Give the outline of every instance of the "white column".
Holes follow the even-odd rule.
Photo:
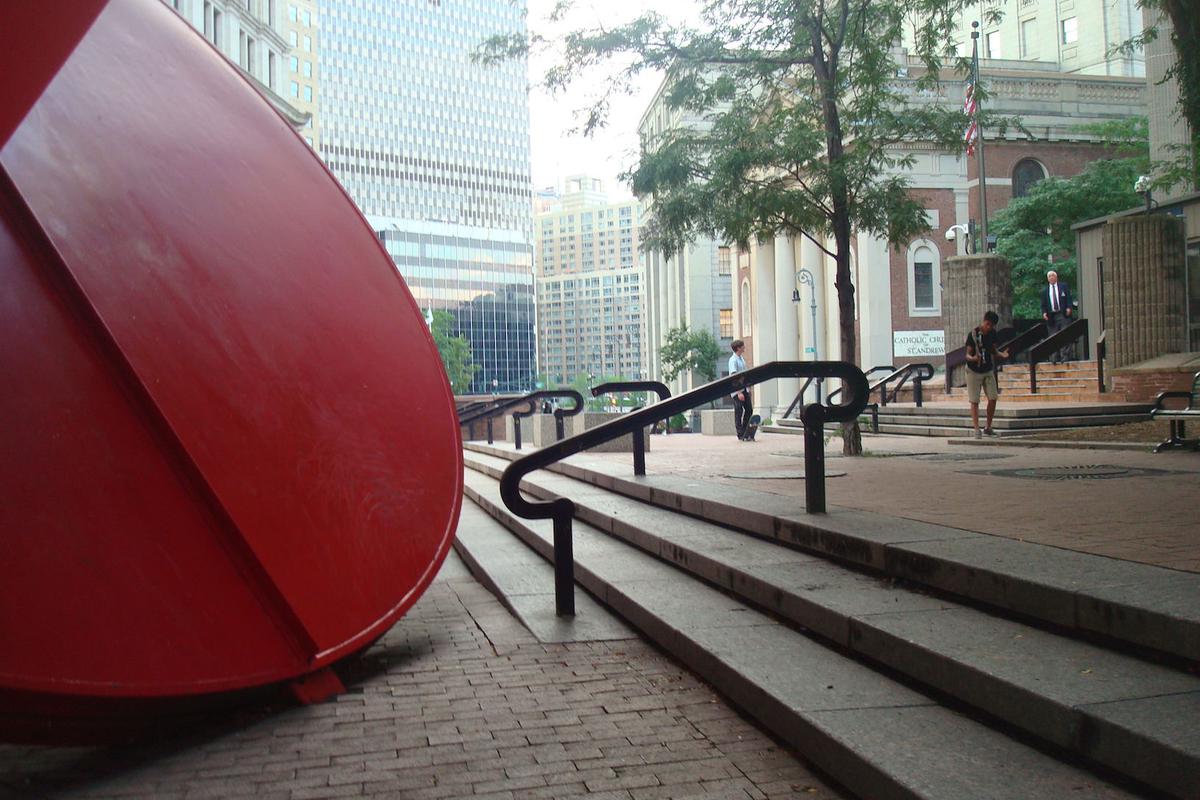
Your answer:
[[[777,348],[774,246],[772,242],[760,243],[754,242],[751,249],[752,269],[752,287],[754,306],[752,317],[753,366],[761,365],[777,359]],[[775,380],[759,384],[755,389],[755,410],[765,418],[773,415],[774,409],[778,404],[778,391]]]
[[[799,361],[799,332],[797,322],[797,313],[801,304],[791,300],[793,290],[797,288],[796,273],[795,242],[791,236],[778,236],[774,242],[776,310],[777,314],[777,359],[783,361]],[[796,378],[777,379],[778,402],[785,410],[799,391],[801,380]]]
[[[886,241],[866,233],[859,233],[857,239],[857,252],[856,269],[860,319],[859,329],[861,362],[863,368],[868,369],[877,365],[888,365],[893,363],[893,352],[890,262],[888,247]]]

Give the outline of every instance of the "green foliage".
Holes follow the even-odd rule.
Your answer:
[[[481,368],[472,362],[472,352],[468,340],[463,337],[454,335],[454,316],[445,310],[434,311],[430,329],[452,389],[455,395],[464,393],[468,390],[476,372]]]
[[[1045,273],[1053,268],[1071,287],[1076,287],[1077,266],[1075,233],[1070,227],[1076,223],[1135,207],[1141,202],[1141,196],[1132,190],[1136,179],[1148,169],[1148,156],[1144,153],[1134,158],[1093,161],[1082,173],[1069,179],[1049,178],[1034,185],[1027,196],[1015,199],[991,221],[990,231],[997,236],[997,250],[1013,263],[1014,316],[1021,318],[1037,318],[1041,316],[1039,292],[1046,283]]]
[[[707,125],[666,131],[642,142],[639,163],[626,175],[638,197],[653,197],[653,214],[643,238],[644,247],[673,254],[700,235],[741,245],[783,234],[807,238],[836,261],[842,360],[857,361],[851,258],[851,231],[870,233],[902,245],[928,229],[922,201],[910,197],[904,171],[914,160],[894,145],[917,139],[951,151],[960,149],[965,117],[961,110],[930,100],[944,61],[952,59],[953,31],[967,0],[704,0],[700,26],[672,25],[650,12],[625,25],[573,32],[564,39],[565,59],[542,80],[553,91],[581,78],[605,89],[582,120],[584,133],[602,126],[611,98],[630,89],[632,80],[646,70],[669,71],[668,107],[702,117]],[[487,41],[478,56],[484,61],[510,58],[538,44],[508,36]],[[913,33],[916,55],[924,66],[910,78],[898,76],[893,45]],[[849,425],[845,452],[861,452],[857,423]]]
[[[682,431],[687,425],[687,418],[681,413],[677,413],[669,418],[668,423],[669,429],[672,431]]]
[[[668,331],[665,342],[660,350],[660,360],[665,380],[671,381],[687,370],[703,378],[707,382],[715,380],[717,372],[717,360],[721,355],[720,345],[708,330],[691,331],[685,323]]]

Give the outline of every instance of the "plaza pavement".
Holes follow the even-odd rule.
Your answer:
[[[988,447],[967,447],[934,437],[864,436],[865,458],[842,457],[840,436],[831,425],[826,443],[827,496],[829,505],[858,509],[1191,572],[1200,572],[1200,453],[1188,451],[1153,452],[1023,447],[1011,439]],[[744,443],[731,436],[653,435],[647,459],[647,474],[674,474],[797,497],[799,509],[803,503],[803,436],[760,432],[755,442]],[[995,471],[1040,470],[1073,477],[1054,479],[989,474]],[[629,454],[588,454],[618,463],[630,461]],[[1101,473],[1109,478],[1082,478],[1077,473]]]
[[[253,797],[268,800],[357,797],[426,799],[519,800],[526,798],[586,798],[590,800],[650,800],[654,798],[842,798],[793,755],[745,719],[685,668],[630,632],[628,638],[594,642],[540,644],[468,572],[453,552],[436,580],[414,608],[355,665],[343,696],[314,706],[250,710],[200,729],[139,744],[108,747],[46,748],[0,745],[0,798],[152,798],[162,800]]]

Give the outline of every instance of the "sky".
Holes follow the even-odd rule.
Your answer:
[[[601,179],[611,201],[632,197],[630,190],[618,182],[617,175],[635,163],[637,154],[637,127],[641,116],[661,81],[661,75],[647,74],[641,76],[635,93],[617,99],[613,104],[607,126],[590,137],[569,133],[577,124],[575,112],[586,105],[604,79],[602,74],[573,85],[567,93],[554,97],[537,85],[547,69],[557,63],[554,53],[544,53],[530,58],[530,101],[533,186],[537,189],[554,186],[561,190],[564,178],[571,175],[587,174]],[[671,20],[695,20],[699,6],[698,0],[576,0],[572,11],[563,22],[551,26],[547,18],[559,0],[528,0],[528,23],[531,31],[548,38],[560,37],[568,31],[596,26],[602,23],[609,26],[629,20],[646,11],[656,11]]]

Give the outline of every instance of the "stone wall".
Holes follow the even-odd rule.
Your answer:
[[[943,270],[943,310],[945,322],[945,346],[947,351],[955,350],[963,345],[969,332],[979,324],[987,310],[994,310],[1000,318],[999,328],[1012,325],[1012,290],[1011,265],[1006,259],[993,255],[966,255],[945,259]]]
[[[1107,355],[1110,365],[1116,368],[1142,362],[1164,354],[1186,351],[1185,298],[1184,272],[1185,263],[1184,222],[1164,214],[1123,217],[1110,220],[1103,231],[1103,294],[1105,324],[1107,329]]]

